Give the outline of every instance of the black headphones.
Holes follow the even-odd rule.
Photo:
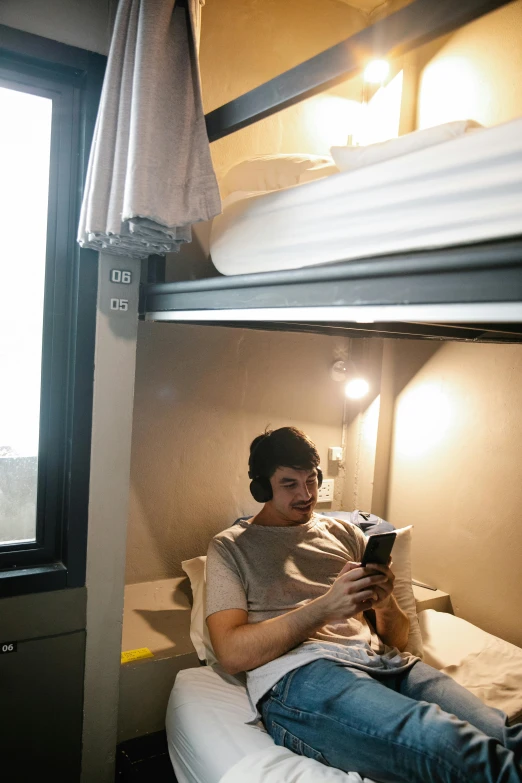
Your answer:
[[[259,503],[265,503],[270,501],[273,497],[273,490],[269,478],[262,476],[258,476],[253,479],[253,474],[249,471],[249,476],[252,480],[250,484],[250,491],[254,499]],[[317,477],[318,487],[321,487],[323,479],[323,475],[321,470],[318,466],[316,469],[317,473]]]

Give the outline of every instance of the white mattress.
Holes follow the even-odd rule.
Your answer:
[[[245,688],[236,677],[228,676],[211,666],[179,671],[167,708],[166,724],[170,757],[179,783],[320,783],[374,783],[354,773],[346,773],[323,765],[315,760],[299,756],[284,748],[277,747],[260,722],[256,727],[245,723],[250,717],[250,708]]]
[[[168,705],[166,721],[170,755],[179,783],[218,783],[226,772],[250,753],[274,747],[273,741],[261,724],[254,726],[244,723],[250,718],[250,707],[245,688],[237,678],[217,673],[211,666],[179,671]]]
[[[218,673],[211,666],[179,671],[168,705],[166,723],[170,757],[179,783],[253,783],[364,783],[357,773],[344,773],[276,746],[261,724],[254,726],[244,724],[249,717],[250,710],[245,688],[237,678]],[[426,662],[446,672],[490,705],[505,710],[513,721],[522,719],[522,649],[490,635],[460,618],[428,609],[418,614],[423,639]]]
[[[213,222],[210,247],[213,263],[222,274],[229,275],[290,269],[385,254],[477,242],[522,234],[522,117],[511,122],[471,134],[388,161],[351,172],[338,173],[324,179],[282,190],[243,198],[229,205]]]

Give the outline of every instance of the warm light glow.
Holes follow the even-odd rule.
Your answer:
[[[398,137],[402,90],[403,74],[401,70],[391,81],[379,87],[367,103],[327,94],[315,96],[293,108],[294,113],[292,123],[283,124],[281,143],[289,147],[296,144],[293,128],[299,127],[299,144],[318,152],[328,152],[331,146],[345,146],[349,137],[353,145],[366,145]]]
[[[374,60],[368,63],[364,70],[364,79],[367,83],[378,84],[382,84],[388,76],[390,68],[389,63],[385,60]]]
[[[387,84],[379,88],[367,104],[362,104],[361,108],[363,109],[358,133],[355,138],[356,142],[361,145],[367,145],[382,142],[399,136],[400,115],[403,81],[403,72],[402,70]]]
[[[397,409],[395,429],[396,435],[396,447],[398,452],[409,457],[416,457],[427,452],[442,441],[451,424],[452,416],[452,410],[450,401],[440,384],[428,383],[423,383],[405,391],[400,397]]]
[[[423,129],[450,121],[470,118],[482,121],[481,108],[489,105],[490,101],[484,92],[485,88],[483,77],[468,58],[457,56],[446,56],[429,63],[423,71],[419,88],[418,107],[418,128]]]
[[[362,107],[359,102],[338,96],[328,95],[320,95],[311,98],[299,105],[299,144],[308,144],[312,150],[328,152],[331,146],[342,146],[346,144],[347,135],[351,134],[357,136],[361,122]],[[295,145],[296,141],[288,140]]]
[[[347,382],[345,386],[345,393],[348,398],[353,399],[360,399],[365,396],[369,391],[369,385],[367,381],[361,378],[355,378]]]

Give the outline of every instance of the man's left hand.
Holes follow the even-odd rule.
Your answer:
[[[393,591],[395,576],[391,569],[391,558],[388,565],[383,565],[374,563],[370,563],[364,568],[368,575],[379,573],[381,573],[387,577],[386,581],[374,586],[373,588],[377,595],[377,599],[372,602],[372,609],[383,609],[387,607],[391,600],[391,595]]]

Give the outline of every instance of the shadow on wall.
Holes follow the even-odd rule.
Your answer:
[[[187,610],[183,609],[153,610],[139,609],[135,609],[134,613],[140,616],[149,626],[153,631],[165,637],[172,642],[172,650],[178,646],[180,633],[179,626],[179,622],[180,618],[185,617]],[[161,652],[167,652],[166,648]]]
[[[403,390],[422,368],[444,344],[443,342],[425,340],[427,341],[408,341],[408,356],[407,361],[403,360],[395,367],[394,388],[394,394],[397,398]]]
[[[192,226],[192,242],[186,244],[181,247],[179,253],[166,255],[166,281],[172,281],[202,279],[220,275],[210,259],[210,237],[212,221],[206,221]]]

